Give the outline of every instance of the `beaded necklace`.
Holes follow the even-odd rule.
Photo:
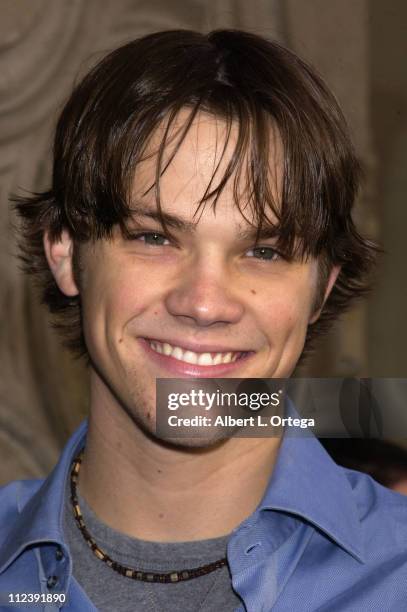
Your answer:
[[[210,573],[227,565],[227,561],[226,557],[220,559],[212,563],[189,569],[185,569],[163,573],[159,573],[151,571],[144,571],[125,566],[115,561],[104,551],[97,544],[87,529],[81,512],[78,500],[77,489],[78,476],[82,460],[83,450],[74,460],[72,465],[70,481],[71,489],[71,499],[75,520],[82,535],[96,557],[104,562],[116,572],[126,577],[141,581],[153,583],[176,583],[182,581],[190,580]]]

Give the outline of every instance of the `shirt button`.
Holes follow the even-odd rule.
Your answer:
[[[252,554],[256,548],[257,548],[263,544],[259,541],[248,546],[245,550],[245,554],[248,555]]]
[[[59,548],[58,547],[55,554],[56,560],[60,561],[64,559],[64,555],[63,551]]]
[[[53,575],[54,576],[49,576],[47,580],[47,587],[50,589],[54,588],[57,585],[58,581],[58,577]]]

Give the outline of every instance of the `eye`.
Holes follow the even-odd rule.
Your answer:
[[[266,261],[274,261],[282,257],[274,248],[266,246],[261,246],[249,250],[247,253],[253,253],[253,255],[249,255],[249,257],[254,257]]]
[[[166,246],[164,243],[166,240],[169,244],[169,240],[164,235],[157,232],[145,232],[137,234],[131,236],[131,240],[136,240],[144,243],[150,246]]]

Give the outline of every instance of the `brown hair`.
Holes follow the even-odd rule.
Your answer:
[[[346,123],[335,98],[315,71],[290,51],[276,43],[246,32],[222,29],[205,35],[193,31],[181,30],[155,33],[126,44],[105,57],[74,90],[60,116],[55,134],[52,185],[49,191],[17,199],[16,208],[22,220],[21,256],[26,271],[37,276],[45,302],[55,317],[55,324],[64,334],[69,346],[86,355],[86,348],[82,332],[80,297],[66,297],[58,288],[47,264],[42,242],[45,229],[56,240],[66,227],[77,244],[111,236],[113,226],[119,224],[124,232],[132,210],[129,198],[131,180],[136,165],[145,154],[147,145],[158,124],[166,125],[158,153],[154,189],[160,213],[160,177],[165,170],[163,156],[171,128],[181,109],[190,109],[189,118],[178,135],[176,151],[199,111],[204,111],[226,120],[229,136],[232,122],[238,124],[238,139],[224,175],[214,185],[216,170],[197,208],[210,200],[215,207],[224,186],[233,174],[235,202],[242,214],[242,203],[251,202],[256,226],[273,225],[266,212],[268,205],[278,220],[278,248],[289,258],[313,256],[320,258],[320,302],[331,266],[337,264],[343,267],[318,321],[309,327],[306,345],[368,288],[366,278],[375,258],[377,248],[358,234],[351,217],[361,171],[347,132]],[[274,202],[269,182],[271,125],[276,126],[284,148],[284,171],[281,202]],[[239,193],[240,179],[244,177],[245,193]],[[171,235],[163,220],[163,228]]]

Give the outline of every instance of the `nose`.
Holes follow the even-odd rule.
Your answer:
[[[187,325],[202,327],[212,326],[218,324],[236,323],[243,317],[244,307],[236,292],[231,285],[231,276],[225,266],[217,265],[209,265],[207,261],[191,265],[178,279],[175,286],[168,293],[165,301],[168,312]]]

